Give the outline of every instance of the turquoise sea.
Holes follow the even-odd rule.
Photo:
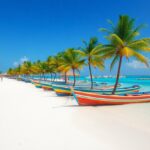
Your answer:
[[[126,86],[138,85],[141,87],[141,91],[140,89],[141,93],[143,91],[150,91],[150,75],[146,76],[136,75],[132,76],[134,75],[130,76],[132,75],[126,75],[128,76],[121,77],[119,81],[119,82],[124,88],[125,86],[128,87]],[[115,82],[115,78],[107,78],[101,77],[99,78],[94,78],[93,80],[96,82],[103,83],[107,83],[109,85],[113,85]],[[78,80],[87,80],[85,81],[89,80],[90,81],[89,77],[85,77],[83,76],[81,77],[77,77]],[[69,78],[72,80],[73,78],[74,77]]]
[[[142,92],[146,91],[150,91],[150,75],[127,75],[122,77],[121,77],[119,81],[119,83],[120,83],[122,87],[126,87],[134,85],[139,85],[141,87],[140,91]],[[113,76],[112,78],[108,77],[110,78],[100,77],[98,78],[94,78],[93,81],[99,83],[107,83],[107,85],[114,85],[116,79]],[[81,77],[76,77],[77,81],[78,80],[90,81],[90,78],[86,76],[79,76]],[[69,77],[69,80],[73,80],[73,77]],[[49,74],[48,76],[47,74],[46,78],[50,78]],[[37,79],[37,76],[36,77]]]

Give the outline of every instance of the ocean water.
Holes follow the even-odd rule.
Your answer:
[[[122,76],[119,80],[119,84],[120,83],[122,87],[126,87],[135,85],[139,85],[141,87],[140,90],[142,92],[146,91],[150,91],[150,75],[145,76],[139,75],[134,75],[130,76],[128,75],[123,77]],[[107,78],[102,77],[98,78],[94,78],[93,81],[99,83],[107,83],[107,85],[114,85],[116,79],[114,78]],[[76,77],[77,81],[78,80],[90,81],[90,78],[86,76],[79,76],[81,77]],[[73,77],[69,77],[69,80],[73,80]],[[46,78],[50,78],[49,74],[48,76],[47,74]],[[37,79],[37,76],[36,77]]]
[[[141,87],[140,91],[142,92],[146,91],[150,91],[150,75],[148,76],[139,76],[135,75],[137,76],[129,76],[121,77],[119,80],[119,82],[123,88],[124,87],[135,85],[139,85]],[[101,83],[107,83],[108,85],[112,85],[114,84],[116,79],[114,78],[106,78],[102,77],[104,78],[100,77],[102,78],[96,78],[92,79],[96,82]],[[90,81],[89,77],[87,77],[81,76],[83,77],[77,77],[77,80],[83,80]],[[73,78],[74,77],[70,77],[71,81]]]

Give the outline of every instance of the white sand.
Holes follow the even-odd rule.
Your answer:
[[[57,97],[54,92],[45,92],[41,89],[36,89],[33,85],[9,79],[6,79],[2,82],[0,82],[0,150],[150,150],[150,104],[122,105],[124,106],[110,106],[88,107],[78,107],[73,98],[63,97]]]

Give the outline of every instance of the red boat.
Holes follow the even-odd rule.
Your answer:
[[[49,90],[53,90],[50,86],[42,85],[42,89],[47,90],[45,91]]]
[[[92,106],[101,105],[119,105],[123,104],[140,103],[145,103],[150,102],[150,92],[130,94],[122,96],[120,95],[103,95],[95,93],[91,93],[83,92],[75,90],[74,92],[73,90],[73,94],[79,105],[88,105]]]

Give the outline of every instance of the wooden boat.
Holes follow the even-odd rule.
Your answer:
[[[42,86],[40,82],[40,80],[34,79],[30,81],[32,82],[31,83],[35,85],[36,88],[42,88]]]
[[[48,91],[53,90],[52,86],[50,85],[42,85],[42,89],[47,91],[48,89]]]
[[[31,79],[29,78],[21,77],[21,80],[27,83],[31,83]]]
[[[72,95],[72,91],[71,91],[70,87],[72,87],[72,84],[62,85],[60,85],[52,84],[52,87],[54,91],[55,91],[58,96],[68,96]],[[90,83],[81,83],[83,84],[78,83],[77,84],[74,88],[85,88],[90,87]],[[95,83],[94,82],[94,87],[97,87],[98,86],[100,87],[104,84],[102,83],[103,84],[99,83],[100,84]]]
[[[143,92],[140,94],[137,93],[133,94],[119,95],[103,95],[96,93],[91,93],[85,92],[74,90],[73,89],[73,94],[75,98],[79,105],[93,106],[100,105],[119,105],[124,104],[141,103],[145,103],[150,102],[150,92],[145,92],[145,93]]]
[[[85,88],[79,87],[80,88],[75,88],[75,90],[85,92],[97,93],[102,94],[111,94],[114,87],[115,86],[106,86],[102,87],[98,88],[100,87],[94,87],[93,89],[87,88],[83,87]],[[136,85],[132,85],[134,86],[126,87],[118,87],[116,91],[117,96],[118,95],[121,94],[125,94],[129,93],[138,92],[140,88],[140,86]]]
[[[36,88],[42,88],[42,85],[40,83],[36,83],[34,84]]]
[[[63,85],[57,85],[53,84],[52,87],[54,91],[55,91],[58,96],[68,96],[72,95],[72,93],[69,87],[70,86],[65,85],[61,86]]]
[[[43,81],[45,82],[40,82],[41,86],[44,90],[53,90],[52,85],[52,84],[61,85],[65,84],[65,82],[61,81],[57,82],[59,81],[52,82],[48,81]]]
[[[40,81],[36,79],[32,79],[31,82],[33,84],[39,83]]]
[[[42,88],[42,89],[47,90],[53,90],[52,86],[52,82],[48,81],[44,82],[41,82]]]

